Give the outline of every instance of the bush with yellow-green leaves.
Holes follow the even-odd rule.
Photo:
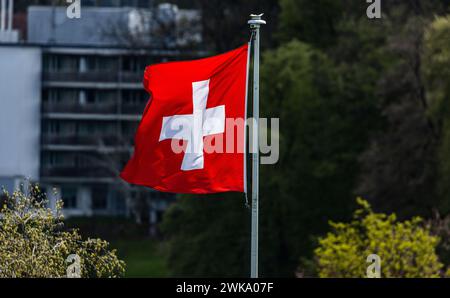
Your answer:
[[[49,278],[66,277],[69,271],[69,276],[92,277],[118,277],[123,276],[125,269],[125,263],[117,258],[115,249],[110,251],[108,242],[100,239],[91,239],[83,240],[76,229],[68,230],[64,229],[61,200],[57,202],[56,210],[52,210],[47,207],[48,202],[37,185],[32,185],[26,195],[18,190],[11,194],[4,192],[0,208],[0,277],[44,277]],[[78,268],[71,269],[74,265]]]
[[[421,218],[417,217],[402,222],[398,221],[395,214],[387,215],[373,212],[368,202],[358,198],[359,209],[355,211],[353,220],[349,223],[339,223],[329,222],[333,230],[324,237],[319,239],[319,245],[314,252],[317,269],[320,277],[366,277],[366,270],[370,263],[366,263],[366,258],[371,254],[377,254],[381,261],[381,277],[439,277],[444,275],[443,266],[436,253],[436,247],[440,239],[430,233],[430,226],[424,225]]]

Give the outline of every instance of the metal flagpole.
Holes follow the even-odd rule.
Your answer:
[[[248,22],[252,31],[254,55],[253,64],[253,116],[254,120],[253,124],[252,165],[252,197],[251,212],[252,216],[251,223],[251,278],[258,278],[258,228],[259,206],[259,127],[259,59],[260,55],[259,54],[260,47],[259,43],[260,39],[259,33],[260,25],[267,23],[261,19],[263,14],[256,15],[252,14],[250,19]]]

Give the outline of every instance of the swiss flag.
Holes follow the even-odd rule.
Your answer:
[[[178,193],[210,193],[230,191],[243,192],[245,187],[244,170],[244,132],[247,67],[248,45],[217,56],[191,61],[163,63],[149,66],[145,69],[143,85],[150,94],[150,99],[145,109],[135,137],[135,150],[132,157],[121,173],[121,177],[129,183],[147,186],[157,190]]]

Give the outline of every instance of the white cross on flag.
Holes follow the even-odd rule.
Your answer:
[[[225,106],[223,105],[206,109],[207,102],[209,91],[209,80],[197,82],[192,82],[193,98],[193,113],[185,115],[176,115],[167,117],[163,117],[163,122],[159,140],[174,139],[183,140],[187,142],[187,148],[182,162],[181,169],[185,171],[204,168],[204,144],[203,137],[218,134],[223,134],[225,127]]]

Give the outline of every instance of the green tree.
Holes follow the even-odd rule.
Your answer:
[[[173,204],[165,214],[161,228],[166,238],[168,268],[172,276],[179,277],[248,277],[249,267],[249,211],[245,206],[244,196],[231,193],[226,194],[206,195],[199,197],[192,195],[184,195],[179,198],[176,204]]]
[[[262,36],[261,41],[264,48],[272,47],[275,42],[273,33],[277,29],[278,11],[278,0],[236,0],[232,1],[214,0],[202,1],[204,0],[195,0],[195,6],[201,10],[202,14],[202,35],[207,48],[220,53],[239,46],[249,41],[249,28],[247,22],[251,13],[264,13],[264,18],[269,20],[261,32]]]
[[[437,190],[439,198],[439,205],[441,212],[445,214],[450,212],[450,204],[448,199],[450,195],[450,188],[448,182],[450,178],[450,49],[449,45],[450,35],[450,16],[436,18],[428,27],[424,37],[423,70],[423,75],[427,90],[428,114],[437,125],[439,140],[437,151],[438,165],[437,186]]]
[[[3,205],[0,210],[0,277],[65,277],[68,266],[72,263],[66,261],[70,255],[75,254],[80,257],[80,277],[119,277],[124,275],[125,263],[117,258],[115,250],[110,250],[107,242],[100,239],[92,239],[82,240],[77,230],[64,230],[63,219],[61,211],[62,205],[60,200],[55,211],[47,208],[47,202],[44,195],[40,191],[37,185],[30,187],[28,196],[17,190],[11,195],[5,192]]]
[[[290,41],[293,38],[321,47],[329,46],[335,42],[336,33],[336,24],[342,15],[342,4],[340,1],[326,0],[306,1],[308,0],[281,0],[280,5],[281,9],[279,25],[280,29],[278,34],[282,42]]]
[[[350,198],[358,170],[358,156],[364,148],[371,128],[376,107],[371,97],[358,97],[353,93],[356,88],[349,90],[350,85],[334,62],[320,51],[302,42],[292,41],[264,55],[261,77],[261,88],[263,102],[261,106],[264,117],[280,117],[280,161],[275,165],[262,166],[262,212],[263,226],[269,230],[262,233],[262,250],[267,251],[266,262],[262,264],[262,272],[281,272],[285,275],[292,274],[295,269],[294,265],[300,256],[310,256],[313,243],[313,236],[324,232],[328,218],[343,220],[350,217],[353,202]],[[362,82],[361,87],[367,85]]]
[[[373,212],[368,202],[358,198],[359,209],[354,212],[353,220],[349,223],[343,223],[329,222],[332,229],[325,237],[319,239],[319,245],[314,251],[319,277],[365,277],[367,268],[366,257],[371,254],[377,254],[381,260],[381,277],[439,277],[442,273],[443,264],[439,260],[435,250],[440,238],[431,235],[429,227],[423,225],[421,217],[415,217],[410,220],[398,222],[395,214],[388,215]]]
[[[390,63],[380,73],[377,83],[377,90],[378,101],[384,121],[382,129],[372,135],[370,143],[361,157],[361,172],[356,193],[368,199],[376,209],[386,212],[396,212],[400,218],[416,215],[429,216],[432,210],[438,204],[435,192],[436,145],[439,138],[435,123],[427,113],[428,105],[427,96],[428,90],[425,86],[421,73],[424,66],[421,56],[423,30],[427,23],[427,19],[414,16],[409,18],[404,24],[395,26],[397,32],[392,32],[389,39],[381,47]],[[388,26],[387,30],[392,30],[392,26]]]

